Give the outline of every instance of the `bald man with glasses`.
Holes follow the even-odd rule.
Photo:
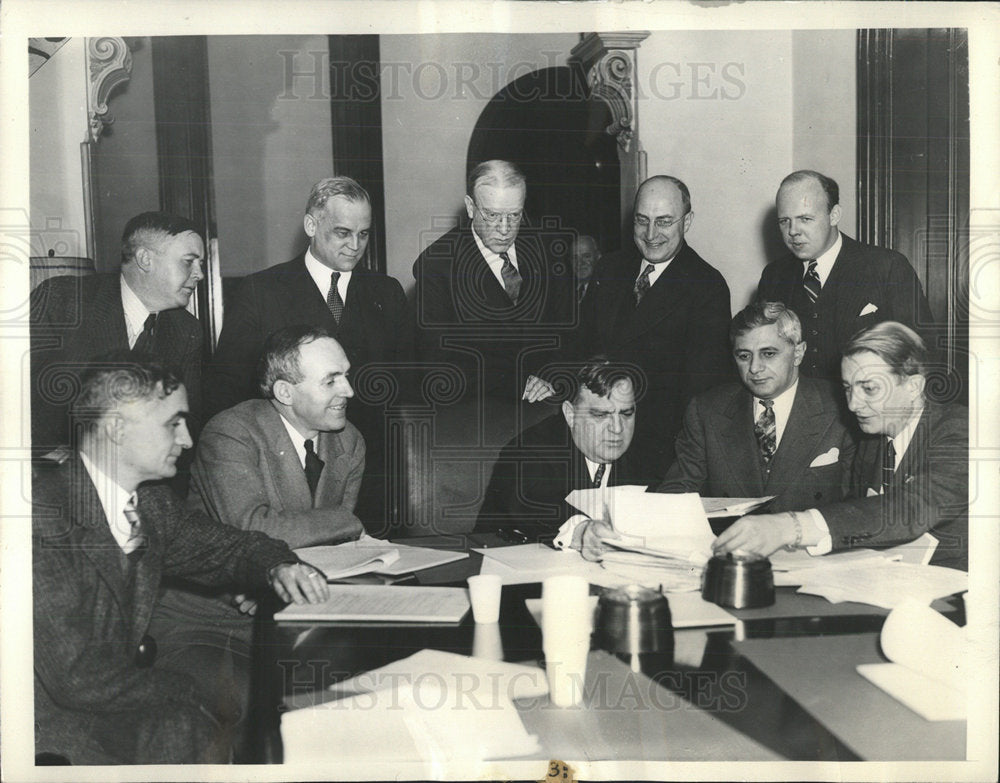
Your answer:
[[[541,377],[542,368],[556,353],[560,331],[568,332],[572,320],[573,274],[568,266],[556,268],[549,262],[552,236],[526,229],[524,206],[527,190],[525,175],[511,162],[491,159],[476,166],[469,174],[464,202],[468,219],[431,244],[413,264],[421,359],[432,364],[455,364],[463,371],[469,395],[536,402],[553,394],[553,387]]]

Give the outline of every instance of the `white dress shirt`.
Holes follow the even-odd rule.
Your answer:
[[[893,445],[895,453],[895,461],[894,472],[896,471],[912,440],[913,434],[919,422],[923,412],[923,405],[911,415],[905,426],[894,436],[889,438]],[[808,509],[807,513],[820,534],[819,542],[815,545],[806,548],[810,555],[822,555],[832,551],[832,540],[827,522],[818,509]],[[881,494],[881,487],[878,493]]]
[[[305,264],[307,270],[325,300],[329,292],[332,272],[336,271],[318,261],[312,254],[311,250],[307,249],[304,256]],[[340,272],[337,289],[345,306],[347,301],[348,289],[353,271]]]
[[[650,288],[655,283],[658,278],[677,255],[666,261],[654,264],[644,259],[641,262],[639,271],[634,282],[637,282],[648,265],[652,265],[653,269],[650,273],[648,279]]]
[[[124,514],[125,505],[131,500],[134,506],[137,502],[134,493],[130,493],[122,488],[93,462],[81,450],[80,455],[83,464],[94,484],[108,523],[109,529],[116,542],[123,551],[131,535],[131,525]]]
[[[582,513],[573,515],[560,527],[556,537],[553,541],[553,545],[558,549],[567,549],[571,546],[576,529],[591,518]],[[600,489],[606,493],[612,467],[612,463],[607,463],[602,479]],[[596,463],[585,457],[585,461],[591,480],[592,485],[600,463]]]
[[[123,275],[121,281],[121,297],[127,332],[127,337],[130,349],[134,347],[139,335],[143,332],[146,319],[151,313],[128,285]]]
[[[826,251],[816,258],[817,266],[816,270],[820,281],[821,286],[825,285],[834,264],[842,246],[842,237],[838,230],[837,237],[833,245]],[[809,261],[807,260],[803,262],[804,266],[804,271],[808,269]]]
[[[300,462],[301,466],[305,469],[306,457],[305,442],[306,438],[279,412],[280,418],[287,431]],[[318,435],[314,442],[314,450],[316,450]]]
[[[495,253],[486,247],[473,229],[472,234],[479,249],[490,270],[503,288],[506,289],[502,274],[502,269],[504,261],[500,258],[499,254]],[[519,272],[514,243],[505,251],[513,267]]]

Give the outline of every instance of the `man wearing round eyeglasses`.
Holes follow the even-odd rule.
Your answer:
[[[546,242],[538,231],[525,231],[526,176],[511,161],[489,160],[475,166],[469,174],[464,202],[469,222],[447,232],[420,255],[413,267],[422,359],[437,366],[456,365],[463,371],[467,392],[473,396],[537,402],[553,394],[553,387],[539,376],[539,371],[554,355],[553,336],[572,326],[573,277],[570,268],[555,270],[547,259]]]
[[[730,294],[725,279],[684,241],[694,217],[688,187],[676,177],[661,175],[644,180],[637,191],[633,218],[633,238],[635,247],[605,256],[597,266],[583,302],[578,342],[580,353],[600,352],[636,366],[643,376],[645,392],[639,395],[637,417],[644,424],[637,430],[633,446],[643,466],[654,474],[665,473],[673,458],[673,442],[681,424],[685,407],[693,396],[732,376],[728,352],[728,327],[730,320]]]

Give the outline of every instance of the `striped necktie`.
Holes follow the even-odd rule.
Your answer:
[[[336,323],[340,324],[344,308],[344,302],[340,294],[338,287],[339,278],[341,273],[334,270],[331,274],[331,285],[326,298],[327,305],[333,316]]]
[[[894,476],[896,464],[896,456],[893,441],[887,437],[884,444],[881,474],[881,488],[882,494],[887,493]]]
[[[603,463],[598,465],[597,469],[596,469],[593,481],[593,488],[600,488],[608,465]]]
[[[802,284],[811,304],[815,304],[819,297],[821,290],[821,284],[817,270],[817,260],[811,260],[804,274]]]
[[[503,262],[501,270],[501,274],[507,294],[511,301],[516,305],[519,297],[523,279],[511,261],[507,252],[503,252],[498,255]]]
[[[654,271],[654,266],[648,262],[642,273],[636,281],[634,287],[633,292],[636,306],[638,306],[644,296],[650,287],[649,274]]]
[[[124,507],[123,514],[130,527],[129,537],[122,549],[127,556],[132,556],[135,552],[140,552],[146,547],[146,538],[139,513],[136,507],[136,499],[133,493]]]

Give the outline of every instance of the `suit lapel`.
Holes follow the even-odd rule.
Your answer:
[[[323,432],[318,436],[317,453],[325,464],[318,483],[315,498],[315,507],[340,505],[340,497],[334,497],[334,492],[342,482],[342,477],[344,472],[342,463],[346,455],[340,438],[337,433]]]
[[[608,314],[611,325],[614,333],[625,333],[635,315],[635,307],[633,289],[643,260],[637,256],[631,256],[628,261],[620,266],[615,278],[605,278],[599,281],[599,285],[609,288],[607,299],[613,311]]]
[[[893,479],[893,483],[905,483],[921,470],[920,464],[928,450],[928,446],[931,426],[938,416],[938,410],[932,407],[931,403],[925,403],[925,407],[905,453],[898,463]]]
[[[142,499],[143,494],[140,489],[138,510],[142,520],[143,531],[147,538],[146,551],[137,562],[135,568],[132,607],[132,618],[133,644],[137,645],[148,627],[153,609],[157,599],[161,580],[164,542],[156,523],[156,513],[147,506],[144,511]]]
[[[752,396],[740,387],[733,395],[726,406],[717,414],[717,426],[711,426],[706,429],[718,440],[717,449],[720,453],[730,455],[724,464],[741,496],[750,497],[758,497],[764,494],[764,478],[757,441],[753,431],[753,418]]]
[[[128,349],[128,334],[121,297],[121,285],[120,276],[116,274],[109,274],[105,283],[99,286],[95,294],[91,310],[93,317],[92,323],[86,327],[89,331],[89,338],[97,345],[105,346],[105,351],[117,348]]]
[[[689,261],[687,255],[688,248],[685,244],[643,297],[639,305],[635,307],[633,317],[629,320],[625,333],[625,339],[633,340],[651,329],[663,320],[682,308],[687,287],[682,284],[689,276]],[[638,274],[638,264],[635,273]]]
[[[283,505],[289,509],[301,510],[313,508],[313,501],[301,462],[279,413],[267,402],[261,406],[257,415],[258,424],[263,432],[265,441],[270,446],[265,453],[265,458],[273,483],[280,493]]]
[[[306,268],[303,254],[293,262],[290,274],[272,281],[284,287],[287,298],[287,313],[297,314],[289,323],[310,323],[320,325],[337,334],[339,327],[327,305],[325,295],[322,294]],[[350,286],[346,307],[351,307]]]
[[[829,420],[823,416],[823,402],[813,387],[800,380],[789,416],[783,432],[782,438],[771,466],[771,476],[779,476],[783,485],[787,486],[794,483],[794,478],[808,468],[810,455],[814,454],[816,441],[823,433]]]

